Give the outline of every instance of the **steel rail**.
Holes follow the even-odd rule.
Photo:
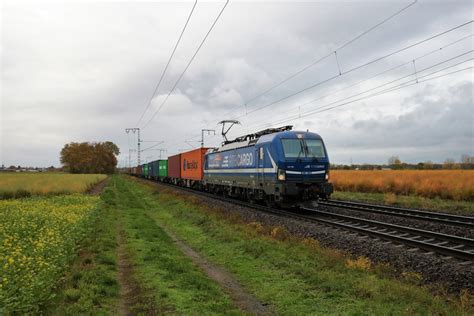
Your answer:
[[[311,215],[293,212],[250,203],[205,192],[161,182],[151,181],[153,182],[195,194],[253,209],[298,220],[326,225],[351,231],[396,243],[410,246],[416,249],[422,249],[427,251],[427,254],[435,253],[463,260],[471,264],[474,260],[474,239],[444,234],[403,226],[369,220],[307,208],[301,208]],[[447,243],[454,243],[454,246],[448,246]],[[468,250],[461,250],[469,247],[473,247]],[[428,239],[418,240],[423,237]]]
[[[432,221],[450,225],[474,228],[474,217],[456,215],[443,213],[423,211],[414,209],[410,209],[388,206],[346,201],[334,200],[319,201],[320,205],[336,207],[350,209],[359,211],[375,213],[401,217]]]

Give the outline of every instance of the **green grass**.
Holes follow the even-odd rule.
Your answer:
[[[160,313],[175,313],[183,315],[190,314],[227,314],[236,312],[229,298],[224,294],[216,283],[205,276],[174,244],[170,238],[157,224],[150,216],[155,212],[156,203],[149,193],[132,183],[117,177],[114,181],[117,186],[118,193],[117,198],[117,205],[121,212],[123,227],[126,233],[127,247],[132,254],[132,258],[137,276],[147,291],[153,293]]]
[[[233,314],[237,312],[228,297],[213,280],[209,279],[174,244],[170,237],[147,215],[153,206],[142,200],[150,196],[149,192],[137,189],[136,185],[114,175],[101,196],[103,203],[99,216],[89,237],[84,243],[79,256],[58,292],[58,299],[51,304],[50,313],[60,315],[93,314],[111,314],[120,313],[121,302],[119,273],[118,238],[119,234],[123,234],[122,245],[133,268],[128,278],[136,283],[127,286],[134,286],[135,292],[132,302],[126,302],[128,311],[133,314],[201,314],[205,315],[218,314]]]
[[[331,196],[331,198],[336,199],[363,202],[385,204],[395,206],[432,210],[442,212],[457,214],[474,215],[474,203],[466,201],[458,201],[442,199],[438,198],[432,199],[416,196],[406,196],[390,194],[376,193],[348,192],[336,191]]]
[[[96,184],[107,177],[106,175],[92,174],[75,174],[53,173],[0,173],[0,199],[28,197],[34,195],[52,195],[76,193],[84,193]]]
[[[369,269],[363,266],[359,268],[350,268],[346,266],[347,259],[338,252],[307,245],[298,240],[287,238],[273,229],[274,238],[256,231],[254,227],[259,225],[246,225],[237,218],[223,218],[217,210],[209,210],[209,205],[200,205],[191,198],[186,200],[161,190],[158,194],[153,194],[153,189],[142,184],[135,183],[132,190],[135,196],[148,206],[146,214],[157,223],[165,226],[211,261],[230,270],[246,289],[279,314],[299,315],[314,314],[339,314],[350,315],[369,314],[378,315],[427,314],[453,315],[470,314],[455,303],[449,303],[443,298],[435,296],[426,289],[410,282],[395,279],[386,273],[378,272],[383,269],[379,267]]]
[[[78,256],[58,289],[56,300],[52,301],[48,309],[48,314],[63,315],[94,314],[112,314],[116,312],[119,296],[119,286],[117,280],[117,269],[116,240],[117,228],[116,224],[118,216],[113,200],[114,193],[111,187],[107,187],[101,195],[102,204],[91,227],[78,252]]]

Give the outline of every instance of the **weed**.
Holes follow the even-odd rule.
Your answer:
[[[280,240],[287,240],[290,236],[289,231],[288,233],[287,229],[281,226],[277,226],[273,228],[270,233],[271,237]]]
[[[257,233],[261,233],[265,230],[262,224],[258,222],[251,222],[246,225],[251,228],[257,232]]]
[[[387,204],[395,204],[397,200],[397,198],[396,194],[392,193],[385,193],[384,196],[384,202]]]
[[[316,240],[312,238],[304,238],[302,241],[303,244],[307,246],[313,250],[321,250],[319,241]]]
[[[419,273],[410,271],[406,271],[401,273],[402,278],[406,281],[413,284],[420,284],[423,279],[422,275]]]
[[[372,263],[368,258],[361,256],[354,260],[352,259],[347,259],[346,263],[346,267],[353,269],[366,270],[370,270],[372,266]]]
[[[474,294],[472,293],[467,289],[462,289],[459,296],[459,303],[462,309],[466,310],[473,309],[474,309]]]
[[[69,288],[64,291],[64,295],[69,302],[74,302],[78,301],[81,295],[80,290],[73,288]]]

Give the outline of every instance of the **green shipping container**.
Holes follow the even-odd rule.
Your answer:
[[[168,160],[159,160],[159,169],[158,171],[159,177],[167,177],[168,175]]]
[[[145,177],[147,178],[149,174],[149,164],[147,163],[145,163],[143,168],[143,172],[144,176]]]

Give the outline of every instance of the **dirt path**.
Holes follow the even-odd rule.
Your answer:
[[[128,316],[131,315],[156,315],[158,314],[153,297],[145,294],[138,281],[134,277],[133,265],[130,260],[130,256],[125,247],[125,231],[119,226],[117,233],[117,250],[118,280],[120,288],[119,314]]]
[[[88,194],[93,195],[100,195],[104,188],[106,187],[109,180],[109,177],[107,177],[107,178],[101,181],[94,186],[89,190],[87,192]]]
[[[207,275],[209,277],[217,282],[226,293],[230,296],[234,303],[234,305],[246,313],[254,315],[268,315],[273,314],[259,300],[245,290],[233,276],[232,274],[208,261],[197,252],[190,247],[183,241],[167,229],[157,223],[170,237],[180,250],[186,255],[191,258],[193,262],[203,270]]]

